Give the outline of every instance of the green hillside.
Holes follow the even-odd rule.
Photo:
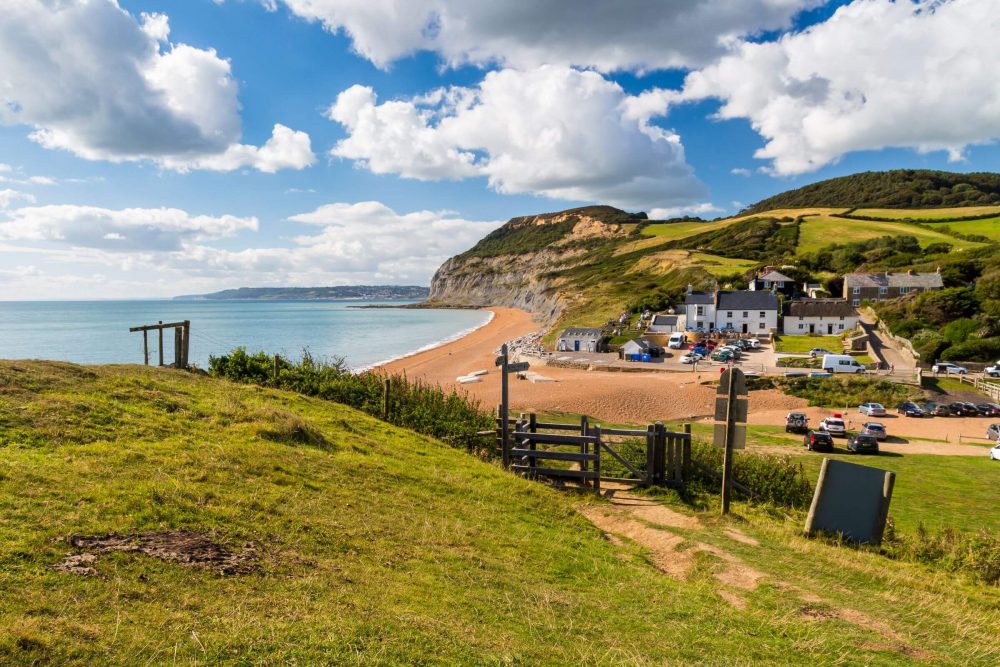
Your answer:
[[[904,208],[923,208],[993,206],[1000,205],[1000,173],[959,173],[925,170],[895,170],[882,172],[865,172],[818,182],[768,198],[746,209],[743,214],[755,214],[778,209],[794,209],[812,207]]]
[[[335,403],[163,369],[136,367],[89,367],[43,362],[0,362],[0,664],[650,664],[684,663],[827,664],[846,656],[865,664],[906,664],[915,657],[943,665],[993,665],[998,661],[999,590],[862,550],[845,549],[798,536],[801,516],[790,520],[737,503],[733,522],[673,504],[666,523],[652,510],[644,519],[610,520],[610,504],[525,481],[432,439],[399,429]],[[207,547],[216,558],[200,568],[195,565]],[[125,544],[125,551],[99,552],[100,544]],[[92,576],[58,570],[67,565]]]

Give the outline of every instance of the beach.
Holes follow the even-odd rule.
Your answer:
[[[511,377],[510,394],[512,410],[527,412],[553,412],[583,414],[614,424],[639,424],[659,420],[691,419],[708,415],[713,411],[715,388],[699,383],[715,378],[718,372],[690,373],[632,373],[600,372],[540,366],[537,361],[529,358],[533,370],[554,381],[536,383]],[[488,324],[455,341],[383,365],[378,368],[392,374],[402,374],[446,387],[455,387],[488,406],[495,406],[500,401],[500,376],[494,362],[496,349],[506,341],[541,330],[530,314],[518,309],[491,307],[494,317]],[[751,395],[751,410],[793,409],[805,405],[804,401],[773,391],[761,391]],[[455,378],[480,370],[489,371],[479,383],[459,384]]]

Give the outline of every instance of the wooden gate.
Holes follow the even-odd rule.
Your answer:
[[[684,433],[668,431],[662,423],[650,424],[645,430],[603,428],[599,425],[591,426],[587,417],[582,417],[579,425],[538,422],[536,414],[509,420],[510,442],[503,442],[501,420],[497,418],[497,437],[504,467],[524,476],[574,480],[585,486],[592,486],[599,491],[601,481],[629,483],[648,487],[652,485],[682,487],[691,477],[691,444],[690,425],[685,425]]]

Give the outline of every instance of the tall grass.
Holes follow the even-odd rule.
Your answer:
[[[900,560],[916,561],[937,569],[961,573],[981,582],[994,585],[1000,584],[1000,535],[986,529],[973,532],[964,532],[949,527],[933,532],[927,530],[923,524],[919,524],[914,534],[897,534],[890,521],[882,546],[883,552],[890,557]]]
[[[812,499],[813,487],[802,465],[787,457],[737,451],[733,460],[733,477],[736,482],[746,487],[751,491],[749,495],[735,488],[734,495],[748,500],[801,509],[808,507]],[[692,444],[692,460],[697,464],[693,466],[693,481],[710,493],[719,493],[719,479],[704,469],[710,469],[720,473],[723,467],[724,450],[702,441],[694,440]]]
[[[297,362],[259,352],[250,355],[242,346],[225,355],[209,357],[209,374],[237,382],[281,389],[345,404],[396,425],[451,442],[471,445],[476,432],[494,428],[493,416],[484,410],[478,402],[463,395],[402,376],[389,376],[376,372],[352,373],[341,359],[317,360],[306,350]],[[386,402],[386,380],[390,389]]]

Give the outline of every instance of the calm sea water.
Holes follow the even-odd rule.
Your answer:
[[[343,356],[352,368],[361,368],[423,349],[457,337],[487,322],[491,314],[481,311],[453,310],[358,309],[359,302],[273,301],[99,301],[91,302],[0,302],[0,358],[65,360],[85,364],[108,363],[143,363],[142,333],[129,333],[128,328],[151,323],[191,320],[190,362],[207,369],[209,355],[220,355],[242,345],[252,352],[260,350],[297,359],[306,347],[315,357]],[[173,361],[173,333],[167,329],[164,336],[164,363]],[[150,332],[150,362],[158,363],[156,332]]]

